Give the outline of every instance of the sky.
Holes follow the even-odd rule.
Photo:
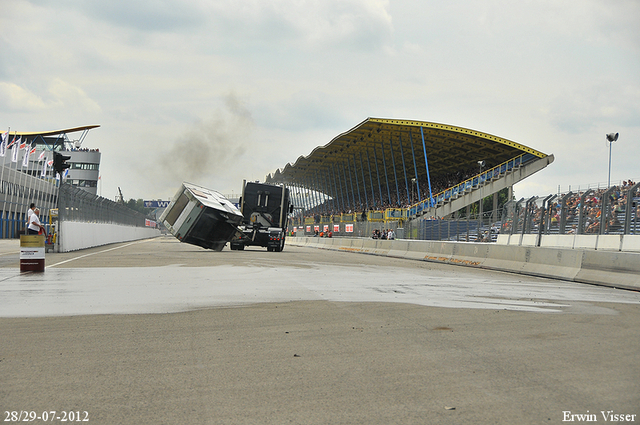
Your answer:
[[[405,0],[106,0],[0,0],[0,128],[18,131],[42,131],[97,124],[82,145],[102,152],[99,194],[114,200],[120,187],[125,199],[171,199],[184,180],[230,195],[239,193],[243,180],[260,180],[370,117],[420,120],[463,127],[499,136],[555,156],[554,163],[515,186],[515,197],[540,196],[607,182],[609,147],[612,153],[611,183],[629,179],[640,181],[640,2],[636,0],[484,0],[415,1]],[[604,135],[618,131],[619,139],[610,146]]]

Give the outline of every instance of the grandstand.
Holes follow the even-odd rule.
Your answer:
[[[301,156],[293,165],[289,164],[266,177],[265,182],[286,185],[301,199],[300,213],[293,223],[304,227],[305,233],[317,230],[329,230],[336,234],[354,235],[354,222],[365,222],[374,224],[360,231],[363,237],[377,223],[392,228],[403,228],[406,223],[453,216],[457,212],[466,208],[475,203],[504,189],[511,189],[513,185],[552,163],[554,157],[513,141],[477,131],[455,126],[424,121],[368,118],[350,130],[337,136],[326,145],[316,148],[307,156]],[[497,220],[497,211],[493,212],[493,221]]]

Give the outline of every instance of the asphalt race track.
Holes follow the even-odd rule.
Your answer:
[[[45,273],[19,274],[18,244],[0,245],[0,405],[4,419],[12,420],[11,412],[36,412],[42,422],[42,411],[76,412],[97,424],[201,423],[206,424],[397,424],[560,423],[595,416],[599,423],[610,413],[640,422],[640,293],[588,285],[416,261],[288,246],[280,254],[258,249],[215,252],[180,243],[171,236],[68,253],[47,254]]]

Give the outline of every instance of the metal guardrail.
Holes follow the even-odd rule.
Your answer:
[[[408,212],[409,217],[415,217],[427,209],[434,206],[443,204],[475,189],[483,185],[490,180],[496,179],[528,163],[536,158],[534,155],[527,153],[502,163],[479,174],[464,181],[459,184],[444,190],[434,195],[432,199],[426,199],[409,207]]]

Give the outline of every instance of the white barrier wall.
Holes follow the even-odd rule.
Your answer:
[[[58,236],[58,244],[60,252],[65,252],[77,250],[109,244],[144,239],[159,236],[161,232],[157,229],[129,226],[114,224],[98,223],[72,222],[64,221],[59,223]]]
[[[517,246],[502,244],[408,240],[379,240],[359,238],[347,238],[291,237],[286,239],[288,244],[318,248],[378,255],[475,267],[588,283],[604,285],[614,287],[640,290],[640,253],[587,249],[538,247],[532,246]]]
[[[542,235],[540,238],[540,247],[553,248],[598,250],[632,252],[640,252],[640,235],[575,235],[571,234],[567,235],[555,235]],[[505,234],[499,234],[497,240],[497,245],[522,246],[536,247],[538,240],[538,236],[531,234],[522,235],[518,234],[511,235]]]

